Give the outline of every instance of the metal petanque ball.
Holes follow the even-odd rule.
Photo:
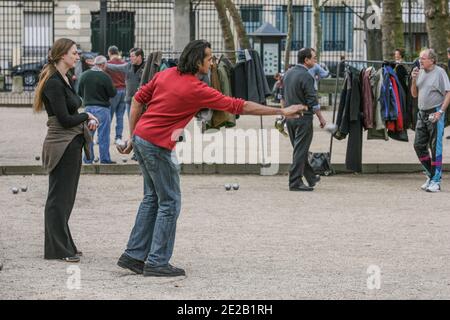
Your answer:
[[[93,163],[95,163],[99,162],[99,158],[97,157],[95,157],[93,161],[95,162]]]
[[[229,184],[225,184],[225,187],[226,191],[232,190],[231,189],[231,185]]]
[[[22,192],[26,192],[28,188],[27,186],[21,186],[21,190]]]
[[[15,187],[11,188],[11,190],[13,194],[17,194],[19,191],[19,189]]]
[[[35,160],[38,161],[40,160],[40,156],[35,156]]]
[[[328,124],[324,127],[324,131],[325,130],[331,134],[335,134],[338,128],[336,124],[332,123],[333,124]]]
[[[239,184],[238,183],[234,183],[232,187],[233,187],[234,190],[238,190],[239,188]]]
[[[126,163],[128,159],[126,158],[122,158],[122,162],[125,163]]]

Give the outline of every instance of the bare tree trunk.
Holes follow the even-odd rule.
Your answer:
[[[230,14],[233,20],[237,34],[239,43],[240,49],[249,49],[251,48],[249,40],[243,23],[240,15],[235,5],[232,0],[224,0],[224,3]]]
[[[438,56],[438,61],[446,63],[447,59],[446,51],[447,47],[450,47],[450,19],[448,7],[449,5],[448,0],[425,0],[425,10],[426,24],[429,40],[429,46],[437,52]]]
[[[234,39],[230,25],[230,22],[227,16],[227,13],[225,5],[224,0],[214,0],[214,4],[218,13],[219,21],[221,28],[225,44],[225,50],[231,52],[227,54],[228,58],[234,61],[235,57],[234,53],[235,49]]]
[[[293,32],[293,17],[292,10],[293,2],[292,0],[288,0],[287,11],[287,15],[288,29],[286,41],[285,52],[284,67],[284,71],[287,71],[290,63],[291,47]]]
[[[386,60],[392,60],[395,48],[403,48],[404,44],[402,12],[401,0],[383,0],[382,28],[382,38],[383,58]]]
[[[322,40],[322,29],[320,17],[320,13],[321,9],[320,0],[313,0],[313,8],[314,26],[313,24],[314,29],[313,31],[315,40],[314,49],[316,50],[317,60],[318,61],[320,61],[321,48]]]
[[[383,55],[382,46],[379,45],[382,43],[381,18],[381,16],[377,16],[377,11],[374,10],[366,13],[369,15],[366,20],[367,36],[366,40],[367,56],[367,60],[383,60]],[[373,6],[370,8],[375,9],[375,5],[379,8],[376,10],[381,10],[380,6],[381,0],[371,0],[370,3]]]

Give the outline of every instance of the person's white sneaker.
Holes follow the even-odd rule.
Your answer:
[[[427,178],[426,182],[421,186],[421,189],[425,191],[426,191],[430,184],[431,180],[430,178]]]
[[[434,192],[439,192],[441,191],[440,184],[436,182],[433,181],[432,180],[426,190],[427,192],[431,192],[436,193]]]
[[[115,140],[115,144],[121,146],[124,144],[122,140],[119,138]]]

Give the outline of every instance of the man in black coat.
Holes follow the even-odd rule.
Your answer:
[[[314,77],[307,71],[317,63],[317,57],[314,49],[310,48],[303,48],[298,53],[298,64],[287,71],[284,78],[284,85],[285,103],[286,107],[297,104],[308,105],[308,110],[304,112],[302,117],[295,119],[287,119],[287,126],[291,142],[294,149],[293,154],[293,161],[289,173],[289,187],[290,191],[313,191],[315,184],[319,181],[320,177],[316,176],[308,161],[308,154],[313,136],[313,117],[316,113],[322,128],[327,124],[321,113],[316,91],[314,85]],[[305,185],[303,181],[303,175],[309,184]]]

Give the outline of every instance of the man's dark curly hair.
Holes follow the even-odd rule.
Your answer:
[[[179,59],[178,69],[181,74],[191,74],[195,75],[199,69],[198,65],[203,63],[203,61],[206,56],[205,52],[207,48],[211,49],[211,44],[204,40],[194,40],[189,43],[184,49]]]

